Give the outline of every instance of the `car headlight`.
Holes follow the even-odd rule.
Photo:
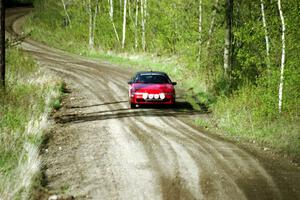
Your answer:
[[[147,99],[148,95],[148,93],[143,93],[143,97],[142,95],[143,99]]]
[[[164,93],[160,93],[159,96],[160,99],[164,99],[165,98],[165,94]]]

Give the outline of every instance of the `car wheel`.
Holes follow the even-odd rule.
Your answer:
[[[172,108],[176,108],[177,106],[176,101],[175,103],[175,99],[174,101],[171,105]]]
[[[132,103],[130,103],[130,107],[131,109],[135,109],[136,108],[136,104]]]

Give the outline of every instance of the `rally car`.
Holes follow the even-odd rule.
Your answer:
[[[167,74],[163,72],[155,72],[149,71],[151,72],[139,72],[128,82],[129,86],[129,103],[131,108],[135,108],[140,105],[155,104],[174,105],[176,96],[174,86],[178,83],[172,82]]]

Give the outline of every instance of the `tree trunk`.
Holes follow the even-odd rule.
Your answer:
[[[109,11],[110,19],[114,30],[114,34],[115,33],[118,44],[120,44],[120,41],[118,33],[116,29],[113,17],[114,10],[113,5],[113,0],[109,0],[110,6],[110,13]]]
[[[232,64],[231,60],[232,58],[231,53],[232,55],[232,20],[233,4],[233,0],[226,0],[226,22],[225,39],[224,58],[224,69],[226,78],[229,78],[229,74],[231,70]]]
[[[0,90],[1,88],[4,89],[5,87],[5,4],[5,0],[0,0],[0,36],[0,72]]]
[[[219,0],[215,0],[215,2],[212,8],[213,11],[212,12],[210,19],[211,19],[209,28],[208,33],[208,37],[206,45],[206,49],[207,49],[205,54],[207,58],[209,58],[211,55],[211,44],[212,36],[215,26],[215,21],[218,8],[219,4]],[[206,67],[207,79],[207,86],[210,87],[211,83],[211,77],[214,77],[214,70],[211,66],[213,65],[209,62],[211,62],[211,59],[208,59],[207,61]]]
[[[119,0],[119,3],[120,13],[122,13],[122,0]]]
[[[131,20],[132,20],[131,9],[131,0],[128,0],[127,4],[129,5],[127,5],[128,9],[128,15],[130,19]]]
[[[93,13],[92,9],[91,0],[88,0],[88,4],[89,20],[89,45],[90,49],[93,49],[94,47],[94,42],[93,27]]]
[[[212,13],[210,27],[208,33],[207,48],[208,50],[210,47],[210,46],[213,30],[215,25],[215,21],[217,9],[219,2],[219,0],[216,0],[214,6],[213,12]]]
[[[282,48],[281,65],[280,81],[279,88],[279,100],[278,105],[279,113],[283,112],[282,111],[282,102],[283,92],[284,76],[285,58],[285,23],[282,9],[281,4],[281,0],[278,0],[278,8],[280,16],[282,28]]]
[[[138,47],[138,14],[139,8],[138,3],[139,5],[139,0],[136,0],[136,6],[135,21],[135,49],[139,48]]]
[[[93,28],[92,32],[93,38],[93,42],[94,44],[95,33],[96,27],[96,23],[97,17],[99,10],[99,0],[96,0],[96,3],[94,11],[93,22]]]
[[[147,0],[141,0],[141,14],[142,18],[141,22],[142,26],[142,47],[144,52],[146,49],[146,44],[145,33],[146,29],[145,31],[146,27],[145,29],[146,24],[147,8]]]
[[[127,7],[126,9],[127,4],[127,0],[124,0],[124,4],[123,19],[123,27],[122,42],[122,49],[124,49],[126,36],[126,19]]]
[[[201,59],[202,42],[202,0],[199,0],[199,12],[198,27],[199,36],[198,40],[199,44],[198,57],[198,61],[202,60]]]
[[[65,0],[61,0],[64,10],[66,16],[68,21],[68,23],[70,26],[71,28],[71,20],[67,11],[66,5],[64,1]]]
[[[89,21],[89,45],[90,49],[94,49],[94,41],[96,25],[96,19],[98,14],[99,4],[99,0],[96,1],[95,8],[93,12],[92,4],[91,0],[88,0],[88,5]]]
[[[265,15],[264,6],[264,2],[263,0],[259,0],[261,1],[261,11],[263,23],[264,31],[265,35],[266,49],[266,53],[267,57],[266,58],[268,71],[270,68],[270,54],[269,39],[268,33],[266,20]]]

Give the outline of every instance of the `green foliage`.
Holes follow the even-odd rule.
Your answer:
[[[282,115],[278,115],[278,108],[277,110],[278,100],[273,96],[277,96],[278,90],[278,82],[274,77],[278,77],[278,73],[271,74],[270,77],[264,76],[259,79],[256,86],[249,85],[242,88],[230,96],[231,97],[222,96],[213,107],[214,115],[214,119],[220,128],[226,130],[231,135],[257,141],[273,147],[278,150],[282,150],[291,154],[296,155],[300,153],[299,142],[300,137],[299,130],[299,111],[300,107],[299,100],[300,81],[296,74],[300,73],[300,69],[294,69],[292,70],[287,70],[286,75],[287,79],[284,92],[283,112]],[[296,81],[290,81],[298,79]]]
[[[0,173],[7,173],[15,168],[18,164],[18,159],[17,159],[22,151],[22,145],[24,138],[20,133],[24,132],[26,122],[30,119],[31,115],[31,111],[32,107],[28,106],[40,95],[34,92],[38,89],[36,86],[29,86],[25,84],[20,83],[21,73],[23,79],[29,76],[32,72],[36,71],[36,67],[32,60],[26,56],[15,49],[10,49],[7,53],[6,63],[8,67],[8,73],[7,83],[8,87],[6,92],[2,91],[0,97],[1,102],[0,113],[2,116],[0,122],[1,141],[0,156]]]
[[[61,102],[60,99],[56,99],[53,103],[53,108],[56,110],[60,109],[62,105],[61,106]]]
[[[68,94],[68,91],[66,87],[66,83],[63,81],[59,82],[55,85],[55,90],[59,92],[59,94],[57,98],[56,98],[52,101],[52,105],[53,109],[58,110],[62,107],[62,98],[67,92]]]
[[[54,90],[52,83],[42,83],[36,84],[33,80],[39,72],[36,64],[33,59],[26,54],[14,48],[11,48],[6,51],[7,81],[7,86],[6,91],[0,91],[0,146],[0,195],[4,198],[9,197],[7,196],[23,199],[23,194],[27,192],[26,188],[22,188],[18,191],[18,187],[23,181],[16,181],[16,177],[21,177],[25,176],[25,172],[22,172],[21,166],[25,163],[29,162],[31,158],[25,147],[30,144],[37,148],[41,144],[42,140],[41,133],[37,133],[35,129],[30,129],[29,123],[35,123],[43,113],[47,112],[46,98],[50,92]]]
[[[37,66],[33,58],[26,54],[22,53],[19,49],[14,48],[10,48],[6,50],[6,61],[7,69],[6,78],[9,83],[8,84],[8,85],[12,85],[18,82],[19,81],[23,81],[27,79],[32,75],[37,72]]]
[[[168,72],[180,82],[189,91],[187,97],[196,107],[200,105],[213,106],[218,125],[229,131],[234,135],[239,135],[247,138],[256,137],[278,145],[285,130],[283,125],[293,130],[295,123],[299,116],[299,80],[300,44],[299,23],[300,19],[298,2],[294,0],[288,0],[282,3],[283,11],[286,23],[286,64],[282,115],[278,111],[278,89],[280,73],[281,51],[281,23],[278,13],[277,3],[272,1],[264,1],[268,35],[270,40],[270,64],[266,55],[265,36],[260,5],[260,1],[249,1],[243,0],[238,3],[234,3],[232,26],[233,33],[232,52],[232,66],[228,78],[224,74],[223,64],[224,60],[225,14],[226,10],[224,1],[219,1],[219,5],[214,5],[216,1],[203,1],[202,26],[201,42],[199,35],[199,1],[188,0],[148,1],[146,21],[146,52],[140,57],[142,37],[140,3],[138,13],[138,26],[135,28],[136,1],[128,1],[126,39],[125,49],[121,49],[120,45],[117,41],[109,15],[109,4],[104,1],[100,3],[96,26],[95,39],[95,48],[90,50],[88,45],[89,25],[89,17],[86,2],[78,0],[69,1],[67,9],[71,19],[71,24],[66,23],[66,15],[60,0],[35,0],[35,12],[27,19],[26,32],[31,32],[34,38],[58,48],[64,49],[78,54],[96,57],[118,64],[142,68],[163,70]],[[114,23],[120,39],[122,34],[123,6],[119,1],[114,1]],[[298,148],[291,138],[296,137],[292,130],[290,139],[293,150]],[[138,59],[123,58],[129,54],[135,54]],[[136,31],[138,35],[138,47],[135,49],[135,35]],[[155,63],[164,61],[167,56],[173,63]],[[214,24],[212,22],[214,12],[216,12]],[[289,149],[287,142],[283,149]],[[212,25],[213,29],[210,36],[209,31]],[[127,54],[117,54],[121,52]],[[276,129],[279,133],[274,133]]]

